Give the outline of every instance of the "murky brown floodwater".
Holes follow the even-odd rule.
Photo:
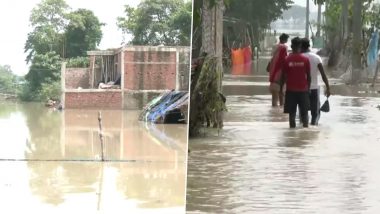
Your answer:
[[[163,213],[184,213],[185,201],[186,160],[187,125],[155,125],[142,123],[137,121],[138,111],[102,111],[104,140],[104,156],[105,162],[101,162],[102,153],[98,130],[97,110],[66,110],[62,112],[54,112],[38,104],[24,104],[0,103],[0,134],[1,138],[0,161],[0,189],[1,213],[21,213],[32,210],[38,213]]]
[[[249,95],[239,95],[233,94],[227,97],[229,110],[225,117],[225,126],[220,136],[211,137],[190,140],[189,147],[191,151],[188,161],[187,213],[308,213],[354,213],[380,213],[380,172],[379,168],[380,158],[380,110],[376,107],[380,102],[380,98],[355,97],[335,95],[330,98],[331,113],[323,113],[320,122],[320,126],[306,129],[300,128],[293,130],[288,129],[288,118],[280,108],[270,108],[270,95],[254,95],[252,90]],[[244,87],[244,94],[248,93]]]

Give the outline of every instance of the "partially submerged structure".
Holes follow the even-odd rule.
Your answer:
[[[190,55],[190,47],[142,46],[125,46],[118,49],[99,51],[90,51],[87,53],[90,59],[90,64],[88,68],[66,68],[65,63],[62,67],[62,103],[66,109],[75,108],[92,108],[115,109],[141,109],[155,97],[164,92],[169,90],[184,91],[188,91],[189,85]]]

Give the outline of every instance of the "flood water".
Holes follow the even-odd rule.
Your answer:
[[[377,107],[380,103],[380,98],[372,97],[343,96],[335,93],[330,99],[331,112],[322,114],[319,127],[302,128],[288,129],[288,116],[282,113],[282,108],[271,108],[271,98],[267,92],[256,94],[255,89],[261,86],[252,82],[252,88],[247,88],[248,82],[257,81],[256,77],[244,82],[238,78],[232,78],[224,89],[231,90],[232,81],[240,81],[241,89],[236,83],[233,91],[226,91],[229,112],[225,114],[225,126],[219,136],[211,135],[204,138],[190,139],[189,144],[190,152],[188,162],[187,213],[299,213],[343,213],[347,214],[368,213],[380,213],[380,172],[379,168],[380,158],[380,111]],[[326,99],[321,95],[322,102]]]
[[[185,213],[185,195],[187,140],[187,125],[160,125],[148,124],[137,121],[139,111],[102,110],[103,152],[99,136],[98,110],[65,110],[61,112],[48,109],[40,104],[30,103],[25,104],[7,103],[1,102],[0,107],[0,135],[1,139],[0,160],[0,189],[1,213],[22,213],[26,210],[32,210],[38,213],[174,213]]]

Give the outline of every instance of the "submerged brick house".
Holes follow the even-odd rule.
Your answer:
[[[130,46],[125,46],[118,49],[101,51],[91,51],[87,52],[90,59],[90,64],[89,68],[66,68],[65,63],[62,67],[61,75],[62,83],[62,102],[65,109],[76,108],[92,108],[115,109],[140,109],[144,106],[156,96],[165,91],[174,89],[175,90],[188,91],[189,87],[190,55],[190,47]],[[113,87],[109,89],[99,89],[99,84],[117,80],[121,80],[119,87]]]

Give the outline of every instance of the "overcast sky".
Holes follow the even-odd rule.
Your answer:
[[[0,36],[0,64],[3,65],[8,64],[14,72],[19,75],[27,74],[28,69],[25,63],[24,45],[27,38],[27,34],[31,31],[29,24],[30,11],[41,1],[39,0],[1,0],[0,11],[0,27],[1,31]],[[66,0],[66,3],[74,10],[80,8],[85,8],[93,11],[100,21],[107,24],[102,28],[103,32],[103,38],[99,47],[101,49],[105,49],[115,47],[119,47],[122,40],[122,32],[117,29],[116,22],[116,17],[124,15],[124,5],[137,6],[140,0]]]
[[[293,0],[294,4],[300,5],[306,7],[306,4],[307,0]],[[318,9],[316,5],[314,5],[313,0],[309,0],[310,2],[310,11],[317,11],[317,9]]]

